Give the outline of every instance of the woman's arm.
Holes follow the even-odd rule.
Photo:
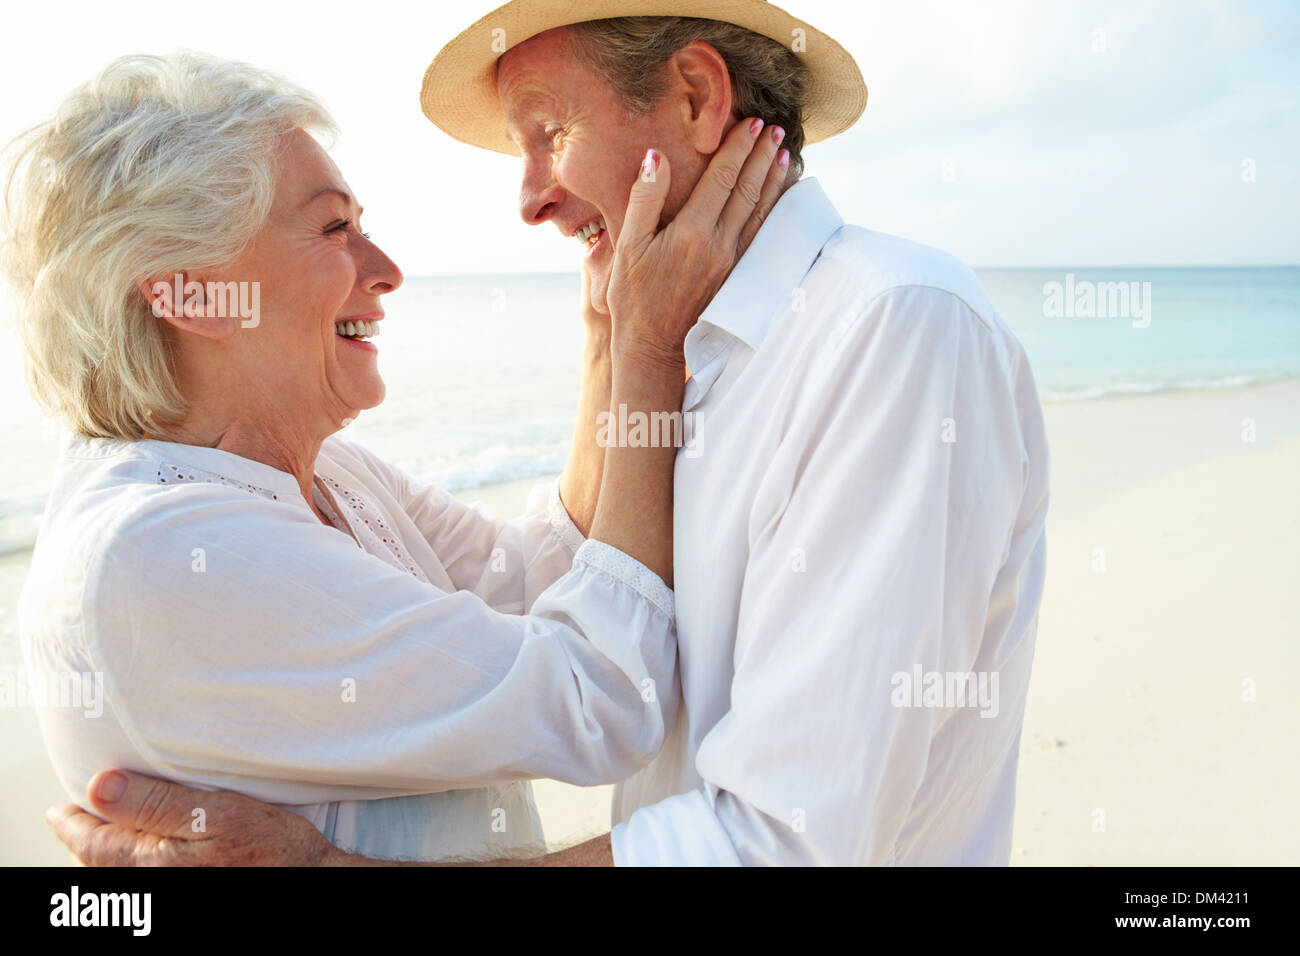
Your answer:
[[[598,414],[610,409],[612,377],[610,317],[595,310],[590,301],[590,274],[585,264],[582,271],[582,311],[586,332],[581,385],[572,445],[559,485],[560,498],[575,526],[585,536],[589,535],[599,496],[604,469],[605,451],[596,440]]]
[[[672,181],[668,159],[652,149],[647,152],[640,175],[633,188],[617,244],[610,282],[612,383],[610,413],[616,420],[637,415],[680,414],[685,382],[684,339],[735,264],[742,231],[751,230],[756,210],[778,193],[784,167],[776,160],[778,145],[757,120],[742,120],[729,132],[685,204],[664,230],[659,225]],[[671,584],[672,576],[672,484],[676,448],[614,445],[606,449],[602,486],[590,536],[608,543],[633,557]]]
[[[154,495],[99,546],[86,578],[84,634],[72,635],[55,622],[33,619],[25,626],[36,668],[103,675],[103,715],[94,722],[67,708],[48,707],[40,715],[60,777],[76,792],[103,766],[124,766],[194,785],[235,789],[268,801],[293,804],[398,796],[545,776],[585,785],[621,780],[656,753],[676,716],[677,686],[672,594],[659,579],[621,553],[598,541],[586,541],[566,574],[540,596],[528,616],[497,613],[472,593],[442,591],[366,552],[306,511],[217,486],[195,484]],[[201,571],[193,570],[196,548],[206,556]]]
[[[605,450],[597,441],[599,413],[617,410],[617,403],[611,402],[612,368],[610,353],[612,330],[609,316],[596,310],[590,302],[590,273],[583,265],[582,314],[587,333],[577,415],[571,451],[559,484],[560,498],[574,524],[584,536],[589,535],[604,476]],[[762,180],[757,205],[753,206],[733,245],[735,254],[723,274],[724,280],[732,264],[739,261],[768,215],[787,187],[788,156],[782,156],[780,162],[773,162],[779,144],[765,137],[754,153],[757,169],[767,169],[766,178]],[[746,124],[739,124],[732,132],[737,137]],[[751,177],[744,184],[745,188],[755,188]],[[725,249],[727,244],[722,240],[714,248]],[[709,282],[703,288],[717,288]],[[698,305],[701,311],[708,298]]]
[[[405,516],[433,553],[452,590],[472,591],[493,609],[510,614],[527,614],[538,596],[570,570],[576,552],[586,540],[560,503],[554,482],[534,486],[523,515],[509,520],[494,519],[435,485],[424,483],[363,447],[335,435],[322,447],[321,459],[328,455],[331,476],[343,481],[356,496],[366,498],[371,506],[387,512],[390,521],[400,524]],[[318,458],[318,474],[323,462]]]

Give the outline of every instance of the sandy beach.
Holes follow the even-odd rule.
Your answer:
[[[1300,801],[1300,775],[1292,758],[1300,701],[1284,676],[1300,664],[1296,543],[1300,538],[1300,380],[1244,389],[1160,394],[1048,406],[1047,415],[1053,458],[1047,583],[1023,737],[1013,865],[1295,864],[1300,858],[1300,831],[1289,817]],[[0,864],[64,865],[68,855],[40,820],[45,806],[63,799],[43,752],[33,713],[0,707]],[[609,787],[579,788],[541,780],[534,786],[549,840],[560,846],[608,829]],[[29,556],[20,553],[0,559],[0,670],[13,671],[19,659],[13,607]],[[478,489],[460,496],[503,518],[519,511],[533,481]]]

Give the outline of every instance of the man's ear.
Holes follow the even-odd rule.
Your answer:
[[[233,333],[239,321],[238,317],[211,316],[205,284],[187,272],[178,272],[171,276],[140,280],[138,287],[156,317],[165,320],[176,329],[216,340],[223,339]]]
[[[687,141],[702,154],[711,155],[718,149],[724,136],[737,120],[732,114],[733,97],[729,70],[723,57],[709,44],[703,41],[694,41],[672,56],[668,65],[670,73],[669,87],[673,95],[680,97],[680,117]]]

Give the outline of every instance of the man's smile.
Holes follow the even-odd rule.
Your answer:
[[[574,231],[573,235],[589,250],[593,248],[607,228],[604,217],[598,217],[591,220]]]

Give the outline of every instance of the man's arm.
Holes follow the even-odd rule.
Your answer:
[[[804,371],[809,388],[789,412],[788,440],[772,461],[757,495],[740,607],[729,709],[701,742],[696,765],[706,787],[641,809],[613,833],[616,863],[888,863],[933,757],[931,744],[953,712],[897,700],[896,674],[968,672],[975,669],[986,624],[1006,610],[988,604],[1005,562],[1022,497],[1024,459],[1015,397],[998,338],[960,299],[937,289],[913,287],[892,290],[864,306],[826,357]],[[957,798],[1015,741],[1020,716],[1009,706],[996,717],[967,724],[974,748],[945,756]],[[1000,688],[1007,699],[1017,694],[1010,678]]]
[[[297,814],[226,791],[203,791],[125,771],[105,771],[95,776],[88,789],[89,802],[97,817],[70,803],[49,808],[45,819],[81,866],[450,866],[612,866],[608,834],[538,858],[456,863],[415,863],[372,859],[344,852],[331,844],[312,824]],[[194,830],[197,809],[203,809],[203,831]]]

